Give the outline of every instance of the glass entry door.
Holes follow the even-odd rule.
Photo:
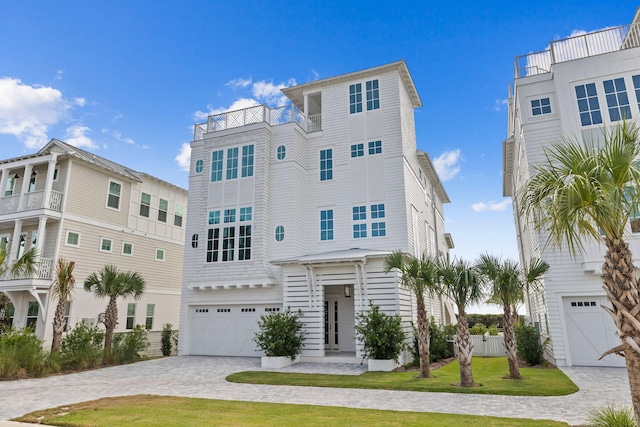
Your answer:
[[[336,351],[339,350],[338,327],[338,299],[328,299],[324,301],[324,332],[325,350],[332,350]]]

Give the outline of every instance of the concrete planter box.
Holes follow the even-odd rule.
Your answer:
[[[299,358],[298,356],[295,360],[292,360],[288,357],[271,357],[263,356],[261,359],[261,367],[271,369],[279,369],[290,365],[298,362]]]
[[[368,359],[368,371],[383,371],[388,372],[394,369],[400,365],[394,360],[386,360]]]

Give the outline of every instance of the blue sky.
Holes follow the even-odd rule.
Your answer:
[[[544,49],[550,40],[569,36],[575,30],[591,31],[605,27],[629,24],[638,5],[625,0],[613,4],[601,1],[535,2],[478,1],[437,2],[397,1],[301,2],[263,1],[119,1],[98,2],[0,1],[0,159],[33,153],[51,138],[57,138],[186,188],[189,176],[183,168],[189,152],[183,148],[192,138],[194,124],[211,112],[258,103],[281,105],[280,88],[405,59],[424,105],[415,111],[418,148],[428,152],[437,165],[452,203],[445,207],[446,226],[456,245],[452,254],[473,261],[482,251],[518,259],[510,201],[502,198],[501,147],[506,135],[506,102],[508,84],[513,81],[513,57]]]

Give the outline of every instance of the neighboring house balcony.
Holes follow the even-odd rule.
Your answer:
[[[640,23],[605,29],[600,31],[578,35],[561,40],[551,41],[548,48],[542,51],[516,57],[514,67],[515,79],[541,74],[550,73],[553,64],[575,60],[626,49],[640,47]]]
[[[61,212],[63,193],[55,190],[50,190],[48,199],[44,190],[21,194],[6,196],[0,198],[0,215],[31,211],[43,209],[47,209],[56,212]]]
[[[238,110],[217,114],[209,115],[206,123],[195,124],[194,133],[194,140],[202,140],[205,134],[249,125],[259,123],[267,123],[271,126],[275,126],[290,123],[297,123],[305,132],[310,133],[317,132],[322,130],[321,119],[321,114],[315,114],[306,116],[297,106],[291,104],[282,107],[270,108],[265,105],[260,105]]]
[[[13,287],[13,283],[16,282],[24,283],[39,279],[44,280],[50,280],[53,276],[54,263],[53,259],[47,258],[39,258],[36,266],[35,273],[31,275],[12,276],[7,273],[0,275],[0,292],[5,287]]]

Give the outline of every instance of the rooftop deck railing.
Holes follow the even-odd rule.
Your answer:
[[[273,126],[289,123],[298,123],[306,132],[315,132],[321,130],[321,124],[320,115],[314,115],[307,118],[294,104],[272,108],[265,105],[261,105],[250,107],[240,110],[231,111],[208,116],[207,123],[196,124],[194,128],[194,140],[199,140],[203,139],[206,133],[215,132],[244,126],[257,123],[265,122]]]
[[[551,72],[551,65],[564,62],[640,46],[640,24],[629,25],[611,28],[595,32],[578,35],[564,39],[550,42],[549,47],[545,50],[516,57],[514,62],[515,78],[519,78]]]

